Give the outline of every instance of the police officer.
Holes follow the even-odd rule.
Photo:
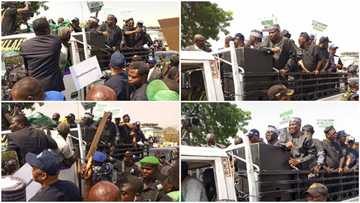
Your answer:
[[[329,126],[324,129],[325,136],[326,134],[326,138],[323,142],[324,149],[325,155],[325,164],[324,168],[327,172],[331,172],[336,171],[340,173],[343,172],[343,167],[345,162],[345,158],[346,154],[344,154],[344,152],[341,148],[340,144],[336,141],[336,131],[334,127],[333,126]]]
[[[263,141],[261,137],[260,139],[260,134],[258,130],[256,129],[251,129],[247,135],[249,139],[249,141],[251,144],[256,143],[263,143]]]
[[[124,159],[122,161],[118,161],[114,164],[114,168],[118,173],[128,175],[140,176],[141,171],[140,170],[138,166],[136,164],[133,157],[133,153],[130,151],[126,151],[124,155]]]
[[[141,170],[142,170],[143,180],[144,186],[142,195],[144,199],[144,201],[171,201],[171,198],[165,194],[165,193],[162,189],[163,187],[161,183],[157,178],[156,176],[158,172],[158,167],[160,163],[158,159],[154,156],[148,156],[140,160]]]
[[[348,153],[348,147],[346,143],[347,138],[348,134],[343,130],[339,131],[336,134],[337,138],[337,142],[338,142],[344,154],[347,155]]]
[[[356,152],[355,145],[355,138],[350,136],[349,135],[347,140],[348,150],[348,154],[346,159],[345,168],[344,170],[347,172],[349,172],[353,171],[358,170],[359,166],[359,154],[357,150]]]
[[[324,155],[324,150],[321,141],[312,137],[315,131],[314,130],[312,125],[307,124],[302,127],[302,132],[305,137],[304,145],[308,147],[308,148],[312,148],[316,152],[316,156],[311,160],[309,160],[309,167],[312,172],[313,173],[310,173],[308,177],[310,177],[310,178],[318,175],[324,163],[325,158]]]

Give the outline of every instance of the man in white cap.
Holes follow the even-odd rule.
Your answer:
[[[257,30],[252,30],[250,34],[250,38],[245,45],[245,48],[259,48],[262,41],[263,35],[261,31]]]
[[[263,48],[271,50],[271,53],[273,57],[273,67],[277,69],[282,76],[286,76],[290,70],[291,69],[291,65],[293,62],[291,56],[294,53],[296,53],[296,49],[290,39],[286,38],[287,37],[282,36],[280,26],[277,24],[275,24],[263,31],[266,31],[270,34],[266,37],[265,37],[260,46],[260,48]]]
[[[272,125],[268,125],[268,128],[265,134],[266,139],[268,144],[270,145],[277,146],[279,141],[278,138],[279,133],[278,129],[274,126]]]

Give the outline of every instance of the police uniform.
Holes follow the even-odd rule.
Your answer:
[[[144,201],[172,201],[172,199],[168,196],[166,194],[162,189],[163,186],[162,185],[158,180],[154,178],[154,181],[151,183],[149,184],[145,184],[144,182],[144,189],[142,195]]]
[[[156,174],[154,174],[151,181],[147,183],[144,182],[144,186],[143,193],[142,192],[143,201],[172,201],[172,199],[168,196],[166,194],[162,189],[163,189],[163,187],[159,180],[156,178]],[[142,166],[145,165],[152,165],[153,167],[157,167],[160,163],[158,159],[154,156],[148,156],[139,161]]]
[[[338,168],[340,163],[340,159],[345,156],[344,152],[341,147],[339,143],[335,141],[331,141],[327,139],[326,138],[323,142],[323,144],[325,155],[325,163],[328,167],[333,168]]]

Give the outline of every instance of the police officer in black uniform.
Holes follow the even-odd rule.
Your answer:
[[[324,129],[325,136],[326,134],[326,138],[323,142],[324,149],[325,155],[325,164],[324,169],[328,172],[332,172],[336,171],[340,173],[343,172],[343,167],[345,163],[346,154],[345,154],[340,145],[336,140],[336,131],[334,127],[333,126],[329,126]]]
[[[143,178],[144,187],[142,197],[143,195],[144,201],[172,201],[172,199],[168,196],[165,193],[162,189],[163,187],[160,181],[156,178],[156,174],[158,173],[158,167],[160,163],[158,159],[154,156],[148,156],[140,160],[140,161]]]

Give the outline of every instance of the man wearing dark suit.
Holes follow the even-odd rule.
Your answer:
[[[37,154],[41,153],[44,149],[57,149],[58,147],[55,141],[45,134],[42,130],[31,127],[27,119],[24,115],[16,115],[11,121],[10,130],[11,128],[12,133],[8,135],[8,150],[16,151],[19,159],[20,165],[23,165],[25,162],[25,155],[29,152]]]
[[[50,31],[49,24],[46,18],[39,18],[33,21],[33,27],[36,37],[30,39],[25,41],[21,46],[21,55],[23,58],[25,67],[29,75],[30,76],[38,80],[45,91],[61,91],[65,90],[63,79],[63,74],[59,67],[59,61],[61,46],[61,42],[59,38],[55,36],[50,35]]]

